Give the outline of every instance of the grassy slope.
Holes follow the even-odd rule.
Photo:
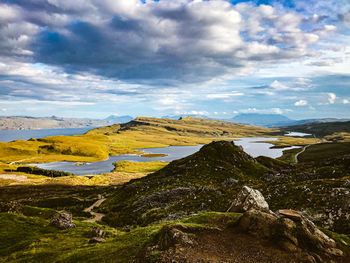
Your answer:
[[[112,225],[119,226],[126,224],[146,224],[171,215],[184,214],[196,211],[208,210],[209,211],[225,211],[229,206],[231,197],[240,189],[241,185],[224,185],[223,183],[228,179],[235,179],[244,182],[253,181],[267,171],[267,168],[257,162],[239,148],[228,142],[217,142],[205,146],[198,152],[185,158],[172,162],[167,166],[155,173],[141,179],[132,181],[123,186],[110,198],[103,205],[103,210],[107,215],[104,220]]]
[[[84,135],[68,136],[60,136],[48,137],[40,139],[34,139],[27,141],[19,140],[8,143],[0,143],[0,162],[23,162],[27,163],[61,161],[84,161],[89,162],[107,159],[109,155],[113,155],[133,153],[139,153],[133,149],[141,148],[162,147],[173,145],[192,145],[206,143],[212,141],[211,137],[222,136],[227,136],[231,137],[240,136],[259,136],[273,134],[276,130],[242,125],[226,122],[193,118],[185,118],[181,120],[172,120],[149,118],[137,118],[136,120],[124,125],[114,125],[93,130]]]
[[[314,135],[317,137],[322,137],[331,135],[336,133],[340,133],[343,132],[349,134],[350,132],[350,123],[349,121],[347,122],[337,122],[315,123],[310,123],[299,125],[286,127],[282,127],[281,130],[288,131],[292,131],[309,133]]]
[[[107,215],[104,219],[108,224],[119,226],[126,224],[147,224],[172,215],[184,214],[196,211],[224,211],[228,208],[232,198],[243,185],[248,185],[261,190],[268,200],[273,209],[290,208],[318,212],[332,208],[331,194],[334,188],[342,187],[350,177],[349,167],[350,157],[339,156],[316,163],[301,163],[297,165],[290,165],[284,162],[264,157],[254,159],[248,156],[237,147],[231,147],[229,143],[222,146],[217,143],[208,145],[194,155],[172,162],[166,167],[151,175],[128,183],[121,187],[103,204],[102,209]],[[234,178],[237,182],[231,183]]]
[[[0,199],[19,203],[25,206],[22,210],[26,217],[0,213],[0,244],[5,244],[0,249],[4,262],[93,262],[97,260],[103,262],[129,262],[145,246],[153,242],[153,238],[162,228],[164,224],[172,224],[171,218],[177,218],[196,212],[210,211],[225,212],[242,185],[249,185],[261,190],[273,209],[294,208],[299,210],[312,209],[320,211],[328,205],[333,189],[341,187],[350,176],[349,163],[341,158],[326,162],[324,161],[316,166],[312,163],[302,163],[296,166],[291,166],[285,163],[265,157],[253,159],[232,144],[220,142],[203,147],[201,151],[191,156],[173,162],[157,172],[144,178],[132,181],[123,186],[113,187],[95,187],[46,185],[42,186],[16,186],[0,188]],[[107,239],[107,243],[94,245],[88,243],[90,229],[98,224],[85,223],[81,221],[88,216],[81,211],[97,199],[97,194],[102,194],[108,198],[100,210],[108,214],[103,222],[110,225],[99,225],[112,234]],[[71,211],[76,219],[77,229],[64,231],[59,231],[47,226],[49,217],[54,211],[63,209]],[[203,214],[190,220],[179,219],[179,223],[207,225],[212,219],[212,214]],[[348,235],[333,234],[340,243],[349,239]],[[157,223],[157,221],[170,216],[166,222]],[[122,231],[134,224],[130,232]],[[228,179],[237,179],[238,182],[229,183]],[[185,194],[181,193],[181,188],[185,188]],[[111,228],[118,225],[119,230]],[[6,242],[9,237],[11,242]],[[349,249],[344,243],[345,249]]]
[[[163,227],[170,225],[174,226],[178,224],[187,227],[192,227],[205,229],[216,228],[217,223],[237,221],[241,215],[233,213],[207,213],[185,218],[175,221],[170,221],[152,225],[145,227],[138,227],[133,229],[129,232],[119,231],[110,227],[97,224],[98,223],[86,223],[78,220],[74,220],[78,228],[67,230],[59,230],[54,227],[49,226],[49,221],[38,216],[30,217],[25,217],[20,215],[0,213],[0,221],[4,224],[0,224],[0,262],[97,262],[132,262],[139,253],[147,246],[155,243],[155,237],[161,233]],[[98,227],[103,228],[105,232],[109,232],[105,243],[99,244],[89,244],[88,242],[91,236],[92,227]]]
[[[335,156],[337,156],[350,155],[350,142],[344,142],[340,143],[325,143],[313,145],[307,148],[304,152],[299,155],[299,158],[301,162],[319,161],[323,161],[324,159],[331,158]]]

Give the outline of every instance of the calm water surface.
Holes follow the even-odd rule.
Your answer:
[[[198,145],[194,146],[175,146],[156,148],[139,149],[146,152],[157,154],[157,153],[166,154],[168,156],[158,157],[142,157],[138,155],[124,155],[112,156],[106,161],[95,162],[77,166],[75,162],[59,162],[39,164],[32,164],[41,168],[69,172],[78,175],[87,175],[107,173],[114,169],[113,163],[120,161],[149,162],[147,161],[162,161],[167,162],[182,158],[197,152],[203,145]],[[295,148],[298,148],[298,146],[289,147],[281,149],[271,149],[273,144],[262,142],[265,141],[275,141],[279,138],[250,137],[248,138],[229,138],[232,139],[236,139],[235,144],[243,147],[244,151],[251,155],[253,158],[261,155],[276,158],[282,156],[284,150]]]
[[[299,132],[287,132],[289,133],[285,134],[285,136],[298,137],[303,137],[313,135],[311,134]]]
[[[10,141],[22,139],[23,140],[27,140],[31,138],[41,138],[51,136],[64,135],[68,136],[75,135],[81,135],[92,129],[97,128],[95,127],[88,127],[84,128],[77,128],[55,129],[49,129],[27,130],[0,130],[0,142],[10,142]]]

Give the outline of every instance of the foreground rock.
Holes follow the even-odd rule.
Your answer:
[[[239,222],[239,227],[242,231],[260,238],[271,240],[277,244],[283,249],[289,252],[296,254],[299,262],[339,262],[344,253],[341,250],[336,248],[336,244],[334,240],[330,238],[316,227],[314,223],[298,212],[293,210],[280,210],[277,215],[267,210],[265,202],[260,192],[245,186],[239,194],[234,202],[233,207],[246,211],[243,215]]]
[[[68,229],[75,228],[76,226],[74,222],[72,220],[72,214],[67,212],[61,212],[56,214],[51,218],[50,223],[50,225],[55,226],[61,229]]]
[[[228,212],[245,212],[253,209],[261,211],[265,211],[268,212],[269,210],[269,206],[264,197],[260,192],[260,191],[253,189],[247,186],[244,186],[240,192],[238,194],[236,198],[232,203],[230,207],[227,211]]]
[[[337,248],[337,243],[325,234],[311,221],[298,211],[288,209],[280,210],[275,213],[269,210],[269,206],[260,192],[245,185],[238,194],[229,210],[244,213],[220,213],[216,212],[200,213],[181,222],[164,225],[147,247],[136,256],[136,262],[194,262],[267,263],[339,263],[350,262],[347,254],[343,254],[343,251]]]

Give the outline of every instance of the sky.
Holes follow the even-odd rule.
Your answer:
[[[271,113],[282,114],[294,119],[321,118],[329,117],[350,118],[350,0],[230,0],[61,0],[0,0],[0,116],[50,116],[104,118],[110,115],[152,116],[159,117],[166,115],[201,115],[214,118],[231,118],[240,113]]]

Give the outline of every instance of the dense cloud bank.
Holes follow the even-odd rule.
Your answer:
[[[294,11],[265,5],[256,6],[248,3],[232,4],[225,1],[207,1],[165,0],[157,2],[151,1],[144,3],[138,0],[92,0],[82,1],[60,0],[44,0],[32,1],[16,0],[1,4],[0,23],[1,46],[0,55],[6,58],[20,57],[25,61],[29,60],[46,64],[61,66],[68,72],[87,72],[119,79],[173,79],[192,82],[200,81],[227,74],[243,74],[250,70],[257,62],[271,63],[282,60],[314,55],[308,48],[310,44],[315,43],[328,32],[337,29],[334,25],[323,23],[313,23]],[[314,20],[320,19],[314,16]]]
[[[62,101],[75,105],[85,105],[105,100],[118,102],[124,95],[138,99],[146,94],[152,97],[158,96],[159,104],[157,109],[164,109],[162,105],[188,103],[177,98],[183,87],[188,90],[188,85],[196,85],[203,89],[205,99],[225,99],[243,94],[241,90],[218,90],[216,87],[225,81],[254,74],[258,69],[293,63],[300,60],[309,60],[308,64],[317,67],[331,66],[342,61],[341,57],[324,55],[328,52],[344,52],[342,43],[325,44],[328,39],[337,34],[347,34],[350,18],[350,3],[346,0],[279,1],[169,0],[151,1],[125,0],[0,0],[0,82],[2,99],[17,98]],[[270,95],[277,91],[289,90],[286,85],[277,81],[271,80],[271,86],[256,93],[260,95]],[[292,91],[302,90],[296,86]]]

